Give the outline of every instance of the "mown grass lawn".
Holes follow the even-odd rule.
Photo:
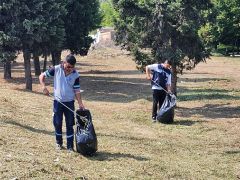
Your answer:
[[[214,57],[206,63],[199,64],[195,70],[179,75],[178,82],[178,100],[175,112],[175,123],[168,125],[158,123],[154,124],[150,121],[151,105],[151,91],[149,82],[145,79],[145,75],[137,71],[134,63],[129,56],[123,54],[120,50],[112,49],[92,51],[87,57],[78,57],[77,69],[81,75],[81,87],[84,91],[82,95],[86,107],[90,109],[92,113],[99,144],[97,154],[92,157],[85,157],[76,153],[68,154],[66,150],[56,151],[52,121],[52,101],[50,97],[43,96],[37,78],[34,77],[33,92],[24,91],[24,78],[21,56],[13,67],[13,79],[5,82],[1,77],[0,96],[0,179],[240,179],[240,87],[238,82],[240,77],[240,58],[232,58]]]

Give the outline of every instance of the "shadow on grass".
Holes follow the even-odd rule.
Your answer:
[[[211,93],[207,94],[198,94],[184,95],[180,95],[178,96],[178,100],[182,101],[186,101],[203,100],[210,100],[215,99],[232,100],[239,100],[240,98],[240,96],[234,96],[225,94],[217,93]]]
[[[14,77],[10,79],[6,79],[7,82],[9,83],[18,85],[25,84],[25,78],[23,77]],[[32,79],[32,84],[39,84],[39,80],[38,77],[33,76]]]
[[[151,89],[150,82],[145,79],[135,78],[122,78],[114,77],[92,76],[81,76],[81,88],[85,91],[81,94],[83,95],[83,99],[85,99],[89,101],[94,101],[113,102],[126,103],[138,100],[139,99],[144,99],[148,100],[147,95],[151,96]],[[120,71],[117,73],[128,73],[126,72],[120,72]],[[130,72],[133,73],[135,72]]]
[[[240,154],[240,150],[234,150],[230,151],[225,151],[225,154],[230,154],[228,155],[236,154]]]
[[[136,70],[122,70],[112,71],[111,67],[109,70],[103,71],[95,70],[85,71],[81,72],[88,66],[107,66],[105,65],[94,65],[94,63],[77,63],[77,70],[80,66],[81,84],[81,88],[85,90],[82,94],[84,100],[93,101],[107,102],[111,102],[128,103],[140,99],[151,100],[151,95],[150,82],[144,79],[138,78],[133,78],[129,76],[127,78],[123,78],[117,75],[133,75],[140,73]],[[230,118],[239,117],[240,112],[239,107],[232,107],[220,105],[217,105],[208,104],[202,107],[188,108],[176,108],[180,113],[180,117],[186,118],[191,117],[198,115],[208,118]],[[232,92],[224,89],[188,89],[180,86],[180,88],[178,96],[178,100],[182,101],[205,100],[203,99],[210,100],[216,99],[227,100],[240,99],[240,96],[234,96],[229,92]],[[220,78],[208,78],[212,72],[206,73],[189,72],[188,74],[197,75],[199,74],[201,78],[179,78],[179,82],[183,81],[196,83],[201,82],[225,81],[229,81],[228,79]],[[32,127],[19,124],[17,124],[21,127],[37,133],[50,133],[43,130],[36,129]],[[8,81],[11,83],[18,84],[25,84],[25,80],[24,77],[18,77]],[[188,121],[184,120],[182,121],[178,121],[174,122],[178,125],[190,126],[197,122],[193,121]],[[13,67],[14,73],[18,71],[21,72],[24,70],[22,61]],[[38,85],[38,78],[33,76],[33,83]],[[0,67],[0,72],[4,71]],[[109,77],[112,75],[116,75],[115,77]],[[52,86],[52,81],[49,81],[51,86]],[[201,74],[207,76],[201,77]],[[42,60],[41,63],[42,66]]]
[[[190,100],[191,101],[198,100],[202,100],[207,99],[205,100],[218,99],[229,100],[236,99],[236,100],[240,99],[240,96],[238,96],[230,95],[229,93],[239,92],[239,90],[232,90],[232,91],[224,89],[189,89],[180,87],[178,93],[179,91],[177,98],[181,101],[186,101]]]
[[[240,107],[229,107],[230,104],[206,104],[205,106],[192,108],[178,107],[176,108],[176,112],[180,114],[178,115],[185,118],[187,118],[198,115],[202,116],[206,118],[216,119],[221,118],[239,118],[240,116]]]
[[[231,91],[224,89],[214,89],[206,88],[202,89],[204,88],[200,89],[202,88],[196,89],[191,89],[180,86],[178,86],[179,90],[178,92],[181,94],[182,93],[191,93],[189,94],[194,93],[214,93],[212,92],[217,93],[227,93]]]
[[[112,71],[111,69],[102,71],[98,70],[83,71],[85,66],[106,66],[104,65],[94,65],[90,63],[83,63],[77,62],[77,69],[83,65],[83,69],[80,72],[81,89],[85,90],[82,94],[83,98],[89,101],[114,102],[127,103],[141,99],[150,100],[152,95],[151,91],[150,82],[145,79],[137,78],[122,78],[121,75],[129,75],[142,74],[137,70],[122,70]],[[207,99],[224,99],[229,100],[236,99],[240,99],[240,96],[235,96],[229,93],[230,91],[222,89],[187,89],[180,86],[179,89],[178,100],[181,101],[202,100]],[[183,80],[195,82],[214,81],[225,81],[228,79],[220,78],[180,78],[179,81]],[[9,83],[20,84],[25,84],[25,77],[18,77],[8,80]],[[23,62],[18,63],[14,66],[17,70],[23,70]],[[50,86],[53,86],[53,82],[52,79],[47,79],[46,83]],[[38,77],[33,77],[33,84],[39,84]],[[110,77],[113,73],[117,77]],[[42,66],[43,61],[40,61]]]
[[[205,121],[199,121],[185,120],[177,120],[179,121],[175,121],[171,124],[169,125],[176,125],[187,126],[191,126],[197,123],[201,123]]]
[[[149,81],[145,80],[146,79],[128,78],[121,78],[105,77],[83,76],[80,78],[81,84],[81,89],[85,91],[81,93],[81,94],[84,100],[92,101],[111,102],[126,103],[134,101],[141,99],[145,99],[148,100],[151,95],[151,87]],[[24,78],[16,78],[8,80],[9,83],[20,84],[18,85],[25,83],[25,82]],[[52,86],[54,80],[50,79],[46,79],[46,83],[48,86]],[[19,89],[17,90],[21,91],[38,94],[43,94],[36,91],[31,91]],[[37,78],[33,78],[33,84],[38,84],[39,82]]]
[[[197,82],[195,83],[199,82],[203,82],[218,81],[229,81],[229,79],[223,78],[207,78],[204,77],[200,78],[179,78],[178,82],[182,83],[183,82],[187,83],[190,82]],[[195,73],[193,74],[198,74],[196,73]]]
[[[142,142],[144,140],[148,141],[151,139],[147,138],[142,138],[141,136],[141,138],[129,136],[126,136],[114,134],[107,134],[97,133],[98,136],[107,137],[116,138],[125,140],[129,141],[129,140]]]
[[[139,161],[147,161],[151,159],[141,156],[136,156],[131,154],[119,153],[121,152],[117,153],[113,153],[100,151],[96,153],[95,156],[89,157],[90,160],[101,161],[112,161],[120,158],[124,158],[133,159]]]
[[[24,69],[24,65],[23,58],[21,62],[17,61],[13,62],[11,66],[11,69],[12,73],[17,72],[22,72],[26,71]],[[85,66],[92,67],[103,67],[107,65],[99,65],[88,63],[84,63],[77,61],[75,66],[78,71],[79,67],[87,67]],[[47,69],[53,66],[52,64],[52,60],[50,59],[48,59],[46,67],[47,67]],[[40,64],[40,68],[42,71],[43,63],[44,65],[44,60],[42,59],[41,58],[39,62]],[[33,75],[34,73],[34,64],[31,60],[31,68]],[[0,62],[0,72],[3,72],[4,71],[3,66],[2,62],[1,64]],[[61,61],[60,64],[62,63]]]
[[[109,71],[97,70],[89,70],[91,71],[86,71],[79,73],[82,74],[90,74],[94,75],[95,73],[95,75],[104,74],[114,74],[121,75],[119,74],[126,75],[134,75],[141,74],[141,72],[136,70],[121,70],[111,71],[107,70]]]
[[[187,71],[186,75],[187,74],[191,74],[204,75],[214,74],[216,73],[206,72],[197,72],[191,71]]]
[[[123,70],[111,71],[111,69],[108,71],[86,71],[80,72],[80,79],[81,89],[85,90],[82,94],[83,98],[84,99],[91,101],[113,102],[126,103],[140,99],[146,99],[146,95],[151,96],[151,88],[149,80],[138,78],[127,78],[111,77],[107,77],[113,74],[117,76],[120,75],[129,75],[142,74],[137,70]],[[13,77],[12,79],[8,79],[7,82],[12,84],[21,85],[25,84],[25,77]],[[53,78],[46,78],[46,84],[53,87]],[[38,77],[32,76],[32,84],[39,84]],[[91,66],[91,64],[78,63],[81,66]],[[20,70],[19,66],[23,65],[19,62],[18,64],[19,71]],[[98,76],[102,74],[104,76]],[[32,91],[36,94],[37,92]]]
[[[14,121],[10,120],[6,121],[4,121],[5,124],[9,124],[20,127],[20,128],[25,129],[32,132],[37,133],[49,135],[54,136],[54,132],[52,131],[48,131],[40,129],[35,128],[28,125],[24,125]]]

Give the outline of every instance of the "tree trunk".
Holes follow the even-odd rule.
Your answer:
[[[53,51],[51,52],[52,58],[52,65],[54,66],[60,64],[61,58],[61,51]]]
[[[11,79],[11,61],[8,61],[4,63],[4,79]]]
[[[176,66],[174,63],[172,66],[172,93],[176,95],[177,97],[177,71]]]
[[[56,61],[54,60],[56,60],[55,51],[53,51],[51,52],[52,60],[52,65],[55,66],[56,65]]]
[[[24,49],[23,52],[24,62],[25,76],[26,88],[27,90],[31,90],[32,92],[32,81],[31,70],[31,66],[30,62],[31,54],[29,50],[28,49]]]
[[[35,72],[35,76],[39,76],[41,73],[40,67],[39,56],[38,55],[34,53],[33,55],[34,63]]]
[[[43,67],[42,72],[45,72],[46,71],[47,61],[47,54],[45,54],[44,57]]]
[[[56,60],[55,61],[57,65],[60,64],[61,60],[61,51],[56,51]]]
[[[237,52],[238,56],[240,54],[239,43],[240,45],[240,40],[239,38],[236,42]]]

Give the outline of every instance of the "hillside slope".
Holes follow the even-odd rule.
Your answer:
[[[200,64],[194,71],[188,72],[179,77],[178,98],[175,121],[173,125],[152,124],[150,120],[151,106],[151,91],[149,82],[145,79],[145,75],[135,70],[135,65],[130,56],[124,55],[122,51],[115,49],[103,49],[93,51],[86,57],[78,57],[78,63],[76,67],[81,76],[81,87],[84,91],[82,95],[85,106],[91,110],[98,139],[99,145],[97,154],[92,157],[84,157],[77,153],[69,154],[66,150],[56,151],[52,121],[52,101],[50,97],[42,95],[38,80],[34,78],[33,92],[24,91],[24,85],[22,61],[21,55],[13,67],[13,80],[6,82],[1,77],[0,97],[0,179],[233,179],[240,178],[240,114],[240,88],[238,82],[240,75],[235,73],[240,71],[240,59],[213,58],[206,64]],[[52,81],[48,81],[48,85],[52,87]]]

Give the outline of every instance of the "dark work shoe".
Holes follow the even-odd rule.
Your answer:
[[[157,122],[156,117],[154,115],[152,118],[152,122],[155,123]]]
[[[58,144],[56,144],[56,150],[62,150],[62,145]]]
[[[73,148],[68,148],[67,151],[68,149],[68,153],[73,153],[74,152]]]

